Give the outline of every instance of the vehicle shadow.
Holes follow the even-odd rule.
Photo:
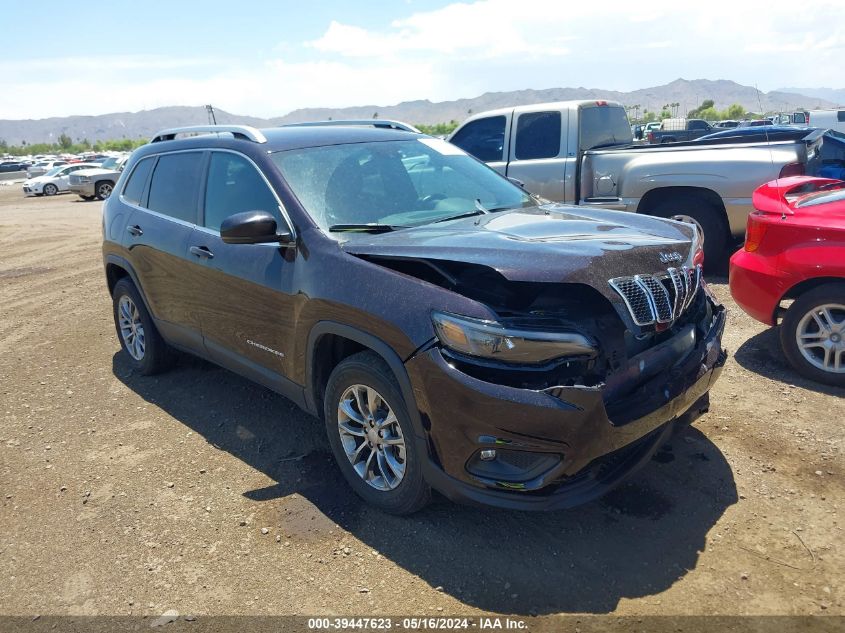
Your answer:
[[[771,327],[748,339],[734,353],[735,360],[744,368],[767,378],[821,393],[841,397],[845,396],[845,389],[827,385],[804,378],[791,367],[784,356],[780,346],[779,335],[777,328]]]
[[[186,359],[164,377],[146,377],[133,373],[121,352],[113,357],[113,375],[143,398],[159,407],[216,446],[270,477],[276,484],[263,489],[243,491],[244,496],[256,502],[256,513],[269,524],[278,523],[292,541],[306,547],[323,523],[327,541],[335,523],[386,558],[438,589],[478,609],[519,614],[576,613],[604,613],[613,610],[621,599],[648,596],[664,591],[695,566],[709,531],[729,506],[738,501],[732,471],[719,449],[694,427],[682,432],[630,482],[596,502],[572,510],[549,513],[529,513],[460,506],[438,497],[427,509],[409,517],[388,516],[361,503],[348,488],[330,455],[322,423],[298,410],[291,402],[231,373],[198,360]],[[377,565],[369,565],[371,587],[377,587],[381,579]]]

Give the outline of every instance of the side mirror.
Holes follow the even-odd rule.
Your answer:
[[[265,211],[248,211],[235,214],[225,219],[220,228],[220,234],[223,242],[231,244],[246,244],[269,243],[290,244],[292,236],[289,231],[278,233],[277,223],[273,215]]]

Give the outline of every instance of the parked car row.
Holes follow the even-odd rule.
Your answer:
[[[85,200],[105,200],[110,194],[128,157],[122,154],[121,156],[97,157],[90,162],[82,162],[74,160],[56,160],[42,161],[27,166],[27,179],[22,186],[23,193],[28,196],[55,195],[60,193],[73,192]]]
[[[22,188],[25,195],[30,196],[30,195],[37,196],[43,195],[50,196],[69,191],[69,179],[71,174],[78,171],[98,166],[95,164],[78,163],[80,164],[61,164],[53,167],[48,171],[42,175],[30,178],[25,181]]]

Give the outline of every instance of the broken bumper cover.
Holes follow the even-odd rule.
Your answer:
[[[708,391],[721,372],[727,355],[720,345],[726,316],[722,306],[714,306],[709,329],[698,337],[694,347],[676,364],[623,398],[605,404],[601,387],[557,387],[540,391],[510,387],[478,380],[452,367],[436,347],[409,360],[407,366],[426,436],[425,476],[430,485],[452,500],[526,510],[547,510],[567,508],[593,500],[614,487],[647,462],[677,424],[690,423],[708,408]],[[496,468],[479,460],[483,450],[494,450],[506,463],[498,472],[509,476],[499,477]]]

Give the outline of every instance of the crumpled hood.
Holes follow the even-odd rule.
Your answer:
[[[680,266],[687,262],[692,246],[693,228],[683,223],[624,212],[597,210],[553,204],[542,207],[499,212],[381,234],[356,234],[341,245],[350,254],[456,261],[488,266],[513,281],[585,283],[607,293],[607,280],[616,277],[664,271],[670,266]],[[679,260],[663,263],[661,255]]]

